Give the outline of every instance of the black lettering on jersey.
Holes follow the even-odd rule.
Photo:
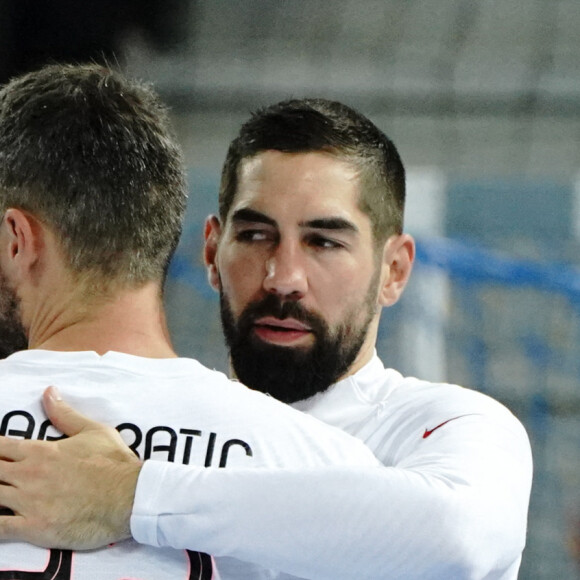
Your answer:
[[[184,429],[180,429],[180,434],[186,435],[183,458],[182,459],[182,464],[188,465],[191,457],[191,451],[193,442],[193,438],[201,436],[201,430]]]
[[[204,465],[206,467],[210,467],[212,462],[215,445],[216,437],[217,437],[216,433],[211,432],[209,438]]]
[[[236,446],[242,447],[244,449],[246,456],[253,456],[253,453],[249,445],[245,442],[239,439],[233,439],[226,441],[222,448],[220,459],[219,467],[222,468],[226,466],[229,451],[231,447]]]
[[[72,552],[69,550],[63,550],[51,549],[48,564],[44,571],[26,571],[4,570],[0,571],[0,580],[70,580],[72,576]]]
[[[31,439],[35,428],[35,421],[32,415],[28,412],[21,410],[16,410],[8,413],[4,416],[1,424],[0,425],[0,435],[4,436],[21,437],[27,439]],[[23,425],[21,424],[24,423],[24,429],[9,428],[9,424]],[[19,421],[18,418],[25,419]]]
[[[174,463],[177,444],[177,435],[175,431],[169,427],[165,426],[158,426],[148,431],[146,438],[146,442],[144,459],[149,459],[153,453],[162,452],[167,452],[167,461]],[[166,444],[161,444],[153,445],[153,439],[157,433],[166,433],[169,437],[169,442]]]
[[[226,467],[230,454],[230,450],[234,447],[241,447],[247,457],[252,457],[253,453],[249,444],[240,439],[228,439],[220,448],[218,442],[218,434],[214,432],[204,432],[198,429],[180,428],[178,432],[169,426],[155,426],[145,432],[135,423],[127,422],[119,424],[116,428],[122,436],[129,448],[140,458],[149,459],[155,454],[165,454],[164,459],[171,462],[176,460],[177,451],[183,444],[183,455],[177,459],[184,464],[191,464],[194,445],[203,445],[207,436],[204,461],[204,466],[209,467],[213,465],[214,459],[219,457],[219,467]],[[31,439],[35,438],[39,440],[54,441],[66,438],[66,434],[61,436],[48,419],[36,420],[32,414],[24,410],[13,410],[4,415],[0,424],[0,435],[18,438]],[[204,453],[203,447],[199,449],[200,455]],[[203,455],[195,461],[200,462]],[[144,442],[145,449],[142,448]]]
[[[188,580],[211,580],[213,576],[212,572],[213,568],[213,563],[211,557],[208,555],[203,553],[187,551],[190,564],[190,575]]]

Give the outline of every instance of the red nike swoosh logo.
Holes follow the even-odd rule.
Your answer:
[[[451,421],[464,417],[476,414],[474,413],[472,414],[467,414],[454,417],[443,422],[431,429],[426,429],[423,435],[423,439],[425,439],[430,436],[433,432],[442,427]]]

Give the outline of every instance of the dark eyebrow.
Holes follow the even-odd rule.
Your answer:
[[[267,224],[272,226],[276,226],[276,221],[262,213],[252,209],[246,208],[242,208],[234,212],[231,219],[233,223],[244,222],[251,222],[262,223]]]
[[[358,233],[359,231],[355,224],[345,219],[338,217],[331,217],[329,218],[319,218],[300,223],[300,227],[307,227],[316,229],[337,230],[343,230]]]
[[[298,223],[300,227],[307,228],[329,230],[338,230],[349,231],[355,233],[359,232],[358,228],[351,222],[343,218],[337,217],[331,217],[327,218],[317,218]],[[277,227],[277,221],[260,212],[249,208],[242,208],[235,211],[232,215],[231,219],[233,224],[244,222],[261,223]]]

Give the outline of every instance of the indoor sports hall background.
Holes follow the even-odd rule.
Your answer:
[[[75,2],[63,0],[41,3],[30,0],[0,0],[0,77],[4,78],[49,58],[108,57],[127,72],[152,81],[171,105],[189,167],[191,195],[184,237],[170,271],[167,294],[170,325],[178,351],[224,371],[228,367],[218,319],[218,300],[207,284],[201,260],[202,220],[215,209],[220,166],[231,138],[252,109],[291,96],[324,96],[339,99],[365,112],[395,141],[409,172],[408,230],[418,238],[418,260],[410,287],[401,303],[384,313],[378,348],[383,360],[404,372],[433,380],[450,380],[488,393],[507,404],[526,425],[534,447],[535,469],[527,546],[520,575],[522,580],[545,580],[580,577],[580,4],[577,0],[164,0]]]

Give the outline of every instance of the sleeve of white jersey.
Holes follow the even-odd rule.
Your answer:
[[[364,467],[329,467],[298,469],[203,469],[146,461],[139,480],[132,520],[132,532],[137,541],[153,545],[192,549],[220,556],[231,556],[304,578],[336,580],[369,579],[459,579],[515,580],[525,541],[532,466],[529,442],[521,423],[506,413],[499,420],[481,414],[450,422],[410,448],[392,466]]]

